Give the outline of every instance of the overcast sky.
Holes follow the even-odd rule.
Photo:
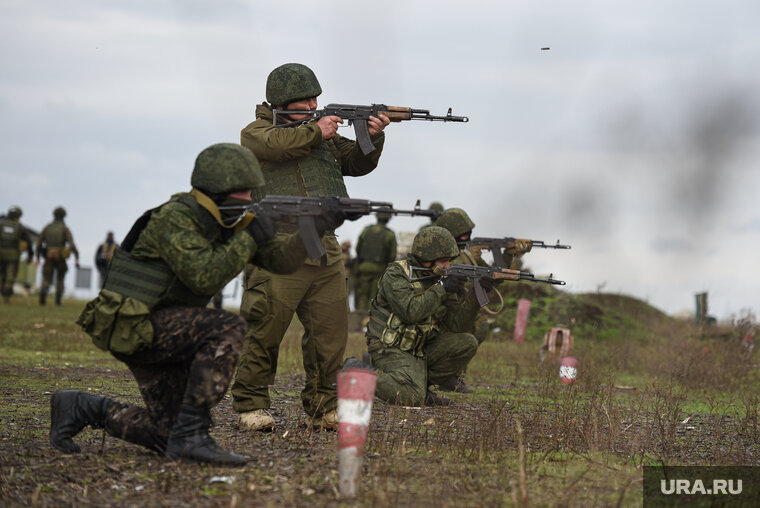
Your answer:
[[[301,62],[315,70],[324,91],[319,104],[331,102],[409,106],[470,116],[470,124],[412,122],[390,125],[380,166],[370,175],[346,181],[351,197],[392,201],[397,207],[410,208],[416,199],[465,208],[475,222],[477,236],[515,236],[573,244],[573,250],[529,253],[525,262],[537,273],[553,272],[573,292],[601,291],[631,294],[669,313],[694,308],[694,293],[709,290],[711,313],[722,319],[747,308],[760,316],[758,257],[760,250],[759,161],[760,4],[752,1],[546,1],[518,2],[382,1],[261,2],[253,1],[0,1],[0,208],[21,205],[24,223],[40,230],[52,217],[52,208],[62,204],[86,266],[109,229],[121,239],[141,212],[188,188],[195,155],[215,142],[239,142],[239,130],[253,119],[255,105],[263,100],[267,73],[284,62]],[[354,241],[369,218],[341,227],[340,238]],[[424,219],[393,219],[392,229],[415,231]],[[347,126],[340,134],[354,136]]]

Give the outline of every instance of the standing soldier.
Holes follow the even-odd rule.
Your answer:
[[[355,297],[355,309],[361,311],[368,311],[370,302],[375,296],[377,292],[377,284],[388,264],[396,259],[396,238],[394,232],[386,226],[392,215],[388,212],[377,212],[377,224],[365,227],[359,237],[357,245],[357,271]]]
[[[459,208],[451,208],[443,212],[436,221],[436,225],[449,231],[456,240],[459,251],[458,255],[452,260],[452,264],[463,264],[477,266],[489,266],[481,257],[480,248],[474,247],[468,250],[466,246],[467,242],[471,237],[475,225],[466,212]],[[489,325],[484,316],[472,313],[469,329],[477,339],[479,345],[487,338]],[[467,387],[462,378],[464,369],[459,374],[441,382],[438,387],[444,391],[452,391],[464,393],[472,393],[471,389]],[[514,257],[530,251],[531,247],[530,241],[516,240],[514,247],[506,250],[503,254],[505,266],[510,266]],[[490,292],[493,287],[493,279],[485,278],[480,281],[486,291]],[[472,287],[472,283],[467,282],[467,290]]]
[[[105,242],[98,246],[95,256],[95,264],[100,276],[100,287],[102,289],[105,282],[107,271],[112,259],[115,250],[118,246],[114,239],[114,233],[109,230]]]
[[[27,251],[27,262],[31,262],[33,255],[31,243],[28,233],[19,221],[23,211],[18,206],[11,206],[5,218],[0,219],[0,285],[4,302],[8,304],[13,293],[13,284],[18,272],[20,256],[21,252]]]
[[[45,305],[48,292],[53,280],[54,272],[56,277],[56,292],[55,301],[56,305],[61,305],[61,300],[64,290],[65,275],[68,269],[66,260],[72,252],[75,257],[75,265],[79,269],[79,255],[69,228],[63,223],[66,212],[64,208],[59,206],[53,212],[54,220],[43,229],[37,240],[36,247],[36,259],[38,263],[40,258],[44,256],[44,265],[42,270],[43,278],[39,300],[41,305]]]
[[[267,215],[241,215],[235,210],[220,211],[219,206],[241,206],[251,202],[251,191],[263,185],[263,177],[253,153],[239,145],[225,143],[210,146],[198,155],[191,178],[192,192],[175,194],[168,202],[143,214],[116,251],[104,286],[97,298],[89,302],[77,321],[101,349],[107,350],[129,367],[139,385],[145,407],[73,390],[56,392],[52,397],[50,443],[67,454],[80,451],[72,438],[88,425],[104,429],[108,434],[159,452],[170,459],[238,466],[247,462],[245,458],[220,448],[209,434],[210,410],[225,396],[242,344],[246,327],[245,321],[234,313],[205,307],[212,296],[250,262],[278,273],[296,270],[307,256],[299,234],[275,238],[275,227]],[[319,232],[340,226],[343,213],[333,205],[314,221]]]
[[[321,239],[327,254],[316,261],[307,260],[293,275],[278,275],[261,268],[247,267],[241,311],[249,324],[246,340],[232,388],[233,407],[239,414],[239,425],[252,430],[269,430],[276,423],[270,412],[269,385],[274,383],[280,345],[295,312],[305,329],[302,341],[306,384],[301,395],[304,409],[315,427],[338,428],[336,378],[343,359],[348,335],[348,305],[345,274],[340,246],[332,230]],[[383,130],[391,121],[384,115],[368,118],[369,134],[376,149],[367,155],[363,154],[356,142],[338,135],[336,130],[343,119],[336,116],[324,116],[315,121],[312,114],[286,114],[286,110],[315,110],[322,89],[313,71],[302,64],[288,63],[274,69],[267,78],[266,101],[256,107],[256,119],[241,131],[241,144],[251,149],[261,163],[266,183],[265,188],[254,193],[254,201],[268,194],[307,196],[348,196],[343,177],[367,175],[377,166],[385,138]],[[278,115],[278,126],[272,125],[275,107]]]
[[[419,232],[414,239],[412,249],[406,260],[393,262],[387,269],[380,280],[378,293],[371,305],[366,336],[372,364],[378,371],[376,396],[388,402],[411,406],[430,405],[447,405],[451,401],[430,391],[429,386],[438,385],[461,372],[477,351],[477,339],[465,330],[469,317],[478,306],[474,293],[465,293],[463,289],[465,277],[450,276],[442,280],[433,275],[435,267],[448,268],[451,259],[459,254],[456,242],[446,229],[432,225]],[[427,268],[429,272],[411,272],[412,266]],[[352,359],[352,367],[362,365]],[[412,280],[422,276],[422,280]]]

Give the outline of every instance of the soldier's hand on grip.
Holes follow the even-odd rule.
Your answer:
[[[257,245],[261,245],[270,241],[274,238],[277,231],[276,225],[272,219],[262,214],[257,214],[253,221],[246,226],[245,231],[253,238]]]
[[[463,287],[467,279],[468,278],[456,275],[450,275],[442,280],[442,285],[446,292],[453,293],[459,292]]]
[[[486,292],[490,292],[493,289],[495,281],[491,278],[489,277],[483,277],[479,279],[479,282],[481,286]]]
[[[324,236],[325,232],[337,229],[346,219],[346,215],[341,208],[337,201],[337,198],[327,198],[324,202],[321,214],[315,217],[315,226],[319,236]]]

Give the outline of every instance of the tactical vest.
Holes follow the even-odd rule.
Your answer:
[[[21,226],[19,222],[13,219],[6,218],[0,221],[0,248],[5,249],[11,249],[15,251],[18,251],[21,238]]]
[[[365,229],[361,236],[361,244],[357,253],[358,262],[368,261],[380,264],[388,262],[387,244],[386,239],[388,235],[393,233],[382,225],[376,224]]]
[[[100,256],[108,263],[113,259],[114,253],[116,249],[116,243],[112,243],[104,242],[101,246],[99,252]]]
[[[419,357],[424,357],[423,348],[427,339],[439,330],[432,315],[420,323],[408,324],[403,323],[397,315],[389,310],[391,305],[379,291],[371,308],[367,328],[367,336],[379,338],[386,347],[395,347]],[[421,295],[426,289],[421,282],[411,282],[416,295]],[[406,276],[410,276],[409,264],[408,260],[394,262],[401,266]]]
[[[104,288],[122,295],[136,299],[142,302],[150,309],[177,305],[194,306],[206,306],[218,289],[214,289],[207,294],[197,295],[182,283],[166,262],[160,259],[135,256],[130,253],[153,213],[165,205],[162,205],[144,213],[133,226],[121,246],[116,249],[110,265]],[[221,243],[222,231],[212,216],[189,194],[179,194],[170,200],[180,202],[193,210],[201,223],[203,236],[214,245]]]
[[[46,226],[43,232],[43,239],[48,249],[53,248],[63,248],[66,242],[66,227],[62,220],[54,220],[53,222]]]
[[[288,161],[277,163],[262,161],[261,165],[265,178],[266,184],[264,189],[254,190],[253,195],[254,201],[258,201],[266,195],[317,196],[331,196],[348,197],[340,165],[333,154],[327,141],[323,140],[319,146],[312,149],[308,155]]]

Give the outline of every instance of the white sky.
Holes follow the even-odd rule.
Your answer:
[[[266,76],[275,66],[296,60],[314,69],[324,90],[319,103],[381,103],[469,115],[469,124],[409,122],[389,126],[381,164],[373,174],[346,182],[352,197],[391,201],[399,208],[410,208],[417,198],[465,208],[476,223],[477,236],[517,236],[573,244],[573,250],[530,253],[525,262],[537,273],[552,272],[574,292],[603,290],[631,294],[669,312],[693,308],[694,292],[709,290],[711,313],[722,319],[748,308],[760,317],[759,276],[755,267],[760,245],[760,211],[755,196],[760,188],[758,98],[760,87],[760,4],[751,1],[527,2],[496,1],[272,2],[242,1],[0,1],[0,208],[21,205],[26,225],[39,229],[52,218],[52,208],[62,204],[86,266],[109,228],[121,239],[141,212],[188,188],[194,158],[204,147],[217,142],[239,142],[239,130],[253,119],[254,106],[263,100]],[[369,218],[343,226],[340,237],[354,240]],[[396,230],[416,230],[423,219],[393,219],[389,225]]]

